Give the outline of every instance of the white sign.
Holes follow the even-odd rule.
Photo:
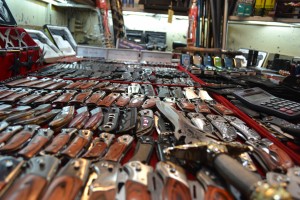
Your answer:
[[[139,51],[135,50],[119,49],[108,49],[108,53],[107,58],[108,60],[123,61],[125,62],[130,61],[139,61]]]
[[[76,49],[77,55],[78,56],[86,57],[91,58],[102,58],[106,59],[107,57],[107,49],[98,47],[84,46],[82,46],[78,45]]]
[[[158,63],[172,63],[172,53],[170,52],[161,52],[145,51],[141,51],[141,58],[140,60],[142,61]]]

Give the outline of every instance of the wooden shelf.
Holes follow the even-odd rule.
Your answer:
[[[252,21],[269,22],[273,22],[290,23],[300,23],[300,19],[292,18],[279,18],[269,17],[253,16],[249,17],[235,16],[229,16],[229,21]]]

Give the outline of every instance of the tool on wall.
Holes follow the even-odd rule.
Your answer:
[[[104,47],[111,48],[114,46],[112,42],[112,38],[111,33],[109,29],[108,20],[108,9],[107,5],[106,0],[97,0],[96,3],[96,5],[98,17],[100,32],[100,33],[102,36],[102,43]]]
[[[112,16],[113,23],[114,37],[115,42],[116,42],[118,38],[124,38],[125,36],[124,27],[124,23],[122,9],[122,4],[121,0],[110,0],[110,1]]]
[[[189,20],[188,35],[187,40],[188,46],[202,47],[207,48],[221,48],[226,49],[227,19],[228,21],[228,0],[224,1],[216,0],[193,0],[193,1],[190,7],[189,14]]]

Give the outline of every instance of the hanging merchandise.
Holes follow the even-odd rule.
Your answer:
[[[121,0],[110,0],[111,9],[112,13],[113,27],[114,34],[114,38],[115,42],[118,38],[124,38],[125,36],[124,27],[124,23],[122,11],[122,4]]]
[[[112,38],[109,27],[108,22],[108,10],[106,0],[97,0],[96,3],[99,23],[100,33],[102,36],[102,43],[104,47],[111,48],[113,47]]]
[[[198,17],[198,11],[197,2],[198,1],[194,0],[193,1],[190,8],[189,13],[189,22],[188,33],[187,42],[188,46],[195,46],[196,38],[197,21]]]

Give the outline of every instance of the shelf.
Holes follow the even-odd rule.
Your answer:
[[[45,0],[40,0],[40,1],[50,4],[54,5],[52,6],[67,8],[74,8],[85,9],[96,10],[96,8],[92,6],[80,4],[72,3],[63,3],[63,1],[57,1],[59,2],[55,1]]]
[[[254,16],[250,17],[234,16],[230,16],[228,20],[231,21],[251,21],[268,22],[272,22],[289,23],[300,23],[300,19],[292,18],[280,18],[268,17]]]
[[[147,8],[143,8],[143,6],[139,6],[141,7],[123,7],[122,9],[123,11],[138,12],[146,13],[159,14],[166,14],[166,15],[168,14],[168,10],[166,9],[167,10],[153,9]],[[174,14],[175,15],[183,16],[187,16],[187,12],[175,11]]]

